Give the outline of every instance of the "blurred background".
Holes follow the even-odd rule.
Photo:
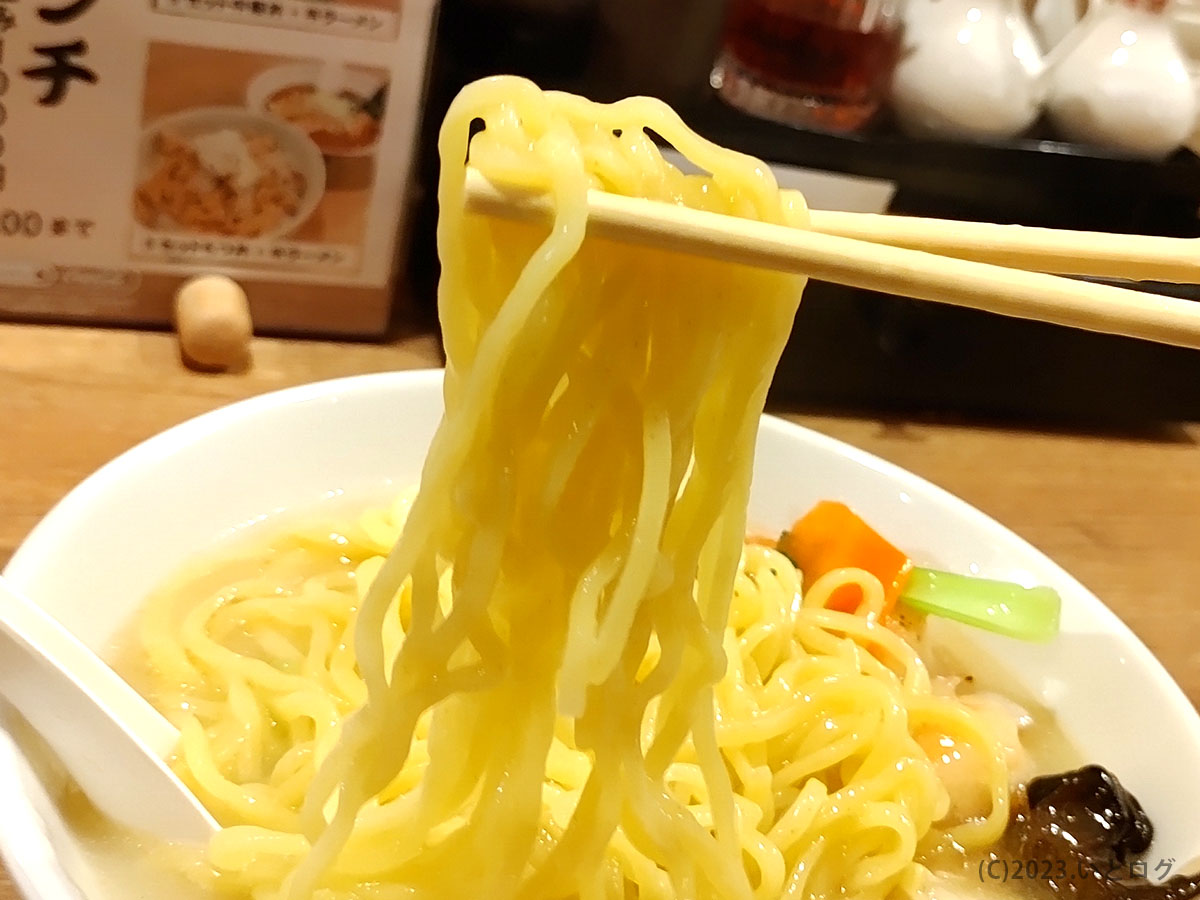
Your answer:
[[[1182,236],[1200,235],[1200,162],[1187,146],[1195,124],[1195,97],[1186,42],[1194,29],[1191,6],[1098,1],[1089,9],[1076,8],[1075,0],[1038,0],[1038,8],[1009,0],[821,0],[443,0],[436,37],[418,177],[425,192],[415,229],[409,272],[418,297],[431,297],[436,272],[430,232],[436,211],[427,194],[436,177],[433,127],[460,86],[496,71],[527,75],[543,85],[606,100],[632,94],[656,95],[673,104],[700,134],[771,162],[783,182],[803,188],[812,206],[1113,232]],[[1200,354],[815,283],[809,286],[774,388],[779,400],[835,408],[928,410],[1060,418],[1200,417]],[[1155,284],[1150,289],[1200,299],[1200,286]],[[1118,66],[1121,48],[1142,54]]]
[[[164,0],[150,10],[129,1],[88,15],[144,24],[147,63],[124,85],[102,74],[98,86],[71,84],[65,107],[92,89],[110,90],[112,108],[126,101],[145,130],[140,153],[126,152],[138,221],[112,229],[112,252],[92,241],[91,259],[69,259],[59,243],[0,244],[0,317],[158,327],[169,325],[172,292],[189,273],[228,272],[244,284],[259,333],[379,339],[413,324],[436,328],[436,133],[449,102],[463,85],[484,75],[509,72],[602,101],[641,93],[666,99],[700,134],[768,161],[782,184],[803,190],[811,207],[1178,237],[1200,236],[1200,139],[1197,135],[1200,9],[1195,0],[789,0],[283,0],[278,4],[213,4],[201,10]],[[924,412],[1090,421],[1200,418],[1200,353],[811,283],[775,383],[776,399],[816,409]],[[305,186],[299,201],[258,230],[230,241],[180,240],[179,234],[230,236],[226,225],[182,220],[172,209],[168,167],[157,157],[165,134],[221,150],[233,126],[279,142]],[[47,119],[30,94],[23,108],[9,95],[6,153]],[[1147,289],[1200,300],[1200,286],[1147,284]],[[63,153],[105,158],[76,140]],[[255,19],[259,7],[284,11],[279,21]]]

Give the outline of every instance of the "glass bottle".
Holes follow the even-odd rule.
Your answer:
[[[900,0],[732,0],[728,7],[719,54],[709,81],[726,102],[752,115],[818,130],[855,131],[869,123],[884,101],[900,47]]]

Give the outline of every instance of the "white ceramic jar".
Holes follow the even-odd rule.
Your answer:
[[[1111,0],[1092,0],[1085,16],[1047,59],[1046,98],[1048,116],[1058,134],[1067,140],[1100,146],[1143,157],[1159,159],[1181,146],[1192,132],[1197,116],[1197,99],[1185,58],[1173,34],[1170,20],[1152,7]]]
[[[1019,0],[909,0],[905,16],[905,35],[900,60],[893,76],[891,106],[902,129],[913,136],[937,136],[955,139],[994,139],[1014,136],[1029,127],[1040,114],[1043,59]]]

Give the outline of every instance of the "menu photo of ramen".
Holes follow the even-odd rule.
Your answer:
[[[338,66],[289,66],[268,71],[252,86],[250,103],[304,130],[325,155],[336,157],[360,156],[372,153],[378,140],[386,94],[386,85],[366,72],[349,70]]]
[[[206,260],[257,266],[349,269],[359,260],[375,176],[375,159],[387,98],[388,75],[384,70],[255,53],[158,42],[150,46],[143,106],[144,123],[133,202],[135,254],[178,262]]]

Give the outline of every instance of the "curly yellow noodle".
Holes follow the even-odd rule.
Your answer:
[[[719,753],[735,791],[736,835],[752,897],[773,898],[841,882],[856,898],[903,894],[917,881],[916,847],[948,813],[945,793],[911,735],[924,727],[996,753],[988,761],[999,798],[989,818],[945,825],[961,839],[985,845],[1007,816],[1007,772],[994,738],[969,706],[929,692],[928,680],[909,677],[924,667],[905,640],[856,616],[819,609],[801,600],[801,575],[775,551],[746,544],[735,582],[724,644],[730,662],[716,690]],[[311,689],[245,697],[250,683],[214,670],[212,681],[230,684],[224,709],[201,735],[196,723],[186,726],[182,752],[185,775],[225,820],[259,823],[230,829],[210,851],[211,863],[257,896],[272,897],[264,879],[280,879],[304,857],[310,844],[299,835],[295,814],[313,777],[315,746],[332,742],[348,709],[330,675],[335,662],[361,687],[350,650],[326,644],[330,621],[311,620],[308,638],[296,637],[291,610],[281,607],[278,635],[290,634],[298,647],[323,644],[327,669],[303,670]],[[429,765],[429,715],[419,719],[407,760],[395,779],[362,811],[337,876],[360,883],[400,876],[420,846],[397,852],[397,842],[414,834],[412,820],[420,786]],[[589,808],[581,796],[594,770],[589,755],[575,744],[571,719],[559,717],[542,769],[540,859],[547,860],[573,818]],[[616,886],[636,882],[641,896],[680,896],[657,859],[639,848],[651,838],[620,824],[601,848],[605,861],[589,880],[576,879],[576,896],[617,896]],[[703,830],[714,827],[712,794],[694,745],[685,743],[663,772],[662,784]],[[259,710],[261,733],[287,722],[292,743],[255,769],[264,784],[245,784],[240,753],[251,709]],[[342,581],[339,610],[329,605],[331,622],[351,621],[363,585]],[[646,748],[654,742],[655,703],[641,721],[639,743]],[[865,648],[885,645],[896,660],[889,667]],[[660,653],[649,647],[639,673],[653,672]],[[360,575],[378,570],[378,560],[368,557],[354,569]],[[242,583],[236,592],[240,603],[261,607]],[[276,805],[273,821],[260,801],[264,787]],[[305,589],[317,595],[332,581],[308,580]],[[405,622],[398,606],[396,630],[402,635]],[[845,583],[861,583],[861,573],[852,573]],[[253,583],[268,594],[268,580]]]
[[[809,584],[782,554],[744,541],[755,435],[771,374],[796,308],[804,279],[587,238],[586,190],[595,187],[774,222],[804,224],[806,210],[785,203],[764,166],[694,136],[663,104],[641,97],[606,106],[501,77],[470,85],[454,102],[441,132],[440,304],[446,345],[445,412],[417,490],[348,522],[298,529],[246,566],[194,579],[194,591],[166,592],[149,604],[138,627],[151,696],[183,730],[177,768],[224,824],[207,856],[222,885],[254,900],[375,898],[532,900],[908,898],[921,883],[920,846],[944,829],[968,847],[994,842],[1008,815],[1009,774],[1003,746],[968,704],[932,692],[930,675],[911,643],[882,623],[883,587],[868,572],[842,568]],[[986,817],[951,822],[951,797],[917,739],[927,729],[978,749],[992,802]],[[555,201],[552,227],[507,223],[463,212],[465,160],[492,178],[546,189]],[[648,130],[672,144],[707,175],[684,175],[663,160]],[[830,595],[855,584],[865,598],[857,615],[825,608]]]
[[[825,573],[812,584],[805,593],[803,604],[806,608],[825,609],[833,593],[839,588],[848,585],[854,585],[860,589],[862,596],[856,614],[862,613],[871,618],[877,619],[882,613],[884,604],[884,590],[878,579],[870,573],[862,569],[846,568],[838,568]]]

